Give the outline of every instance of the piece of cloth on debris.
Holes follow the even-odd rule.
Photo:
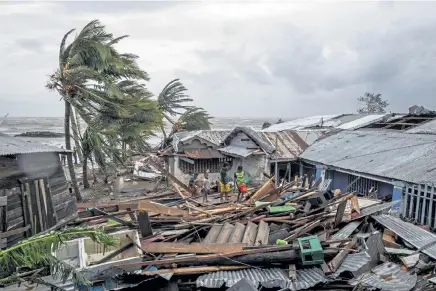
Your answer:
[[[231,287],[242,279],[244,278],[251,282],[254,286],[258,287],[260,285],[266,288],[287,288],[294,291],[310,288],[318,284],[327,282],[327,279],[320,268],[309,268],[297,270],[297,278],[294,282],[290,279],[288,274],[285,270],[277,268],[261,269],[256,269],[248,269],[233,271],[219,271],[200,276],[196,281],[197,287],[216,288],[221,288],[225,283],[226,287]]]
[[[370,288],[375,288],[380,289],[386,291],[408,291],[412,289],[416,285],[417,279],[417,274],[411,274],[407,271],[402,270],[400,266],[391,262],[387,262],[374,268],[369,272],[349,281],[349,285],[355,286],[360,284],[365,287]]]

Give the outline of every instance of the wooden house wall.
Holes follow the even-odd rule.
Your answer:
[[[65,176],[58,155],[54,154],[31,154],[14,157],[0,157],[0,247],[8,247],[16,243],[20,240],[33,234],[38,233],[55,225],[62,219],[72,215],[76,212],[76,207],[75,198],[70,194]]]

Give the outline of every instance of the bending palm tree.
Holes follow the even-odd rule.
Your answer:
[[[69,31],[63,38],[61,42],[59,56],[59,69],[50,78],[47,88],[58,91],[63,98],[65,105],[65,117],[64,124],[66,149],[71,151],[70,130],[71,106],[75,108],[80,117],[89,125],[93,118],[104,111],[104,106],[113,106],[121,110],[123,103],[119,88],[117,88],[116,81],[122,79],[148,80],[147,73],[140,69],[136,62],[136,56],[131,54],[119,54],[113,46],[126,36],[114,38],[112,34],[106,32],[104,27],[98,20],[94,20],[85,26],[68,47],[66,43],[69,36],[74,30]],[[82,198],[77,183],[71,154],[68,154],[68,166],[75,195],[79,202]]]

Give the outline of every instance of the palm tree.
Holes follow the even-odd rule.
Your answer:
[[[211,117],[209,115],[204,109],[187,104],[188,102],[192,102],[193,100],[186,92],[187,90],[185,86],[181,83],[179,79],[175,79],[168,83],[157,97],[157,105],[162,114],[163,118],[172,124],[172,128],[169,135],[165,132],[163,119],[160,126],[164,137],[164,140],[162,146],[166,144],[173,134],[180,131],[193,130],[210,129],[210,121]],[[177,120],[172,119],[179,115]]]
[[[73,106],[79,115],[88,125],[96,115],[102,113],[102,108],[109,105],[122,109],[123,103],[119,89],[116,85],[117,80],[125,78],[140,80],[149,80],[146,72],[140,69],[136,62],[137,56],[130,54],[119,54],[113,46],[127,36],[114,38],[112,34],[108,33],[97,19],[87,24],[69,45],[65,45],[69,36],[74,30],[70,30],[63,38],[60,45],[59,58],[59,69],[51,76],[47,85],[49,89],[58,91],[64,100],[65,106],[64,124],[66,149],[71,150],[70,132],[71,108]],[[77,183],[71,153],[67,156],[68,166],[75,195],[79,202],[82,198]]]
[[[62,231],[39,235],[26,239],[11,247],[0,251],[0,272],[4,277],[0,279],[0,283],[4,284],[18,282],[25,280],[31,282],[36,282],[55,288],[57,287],[45,282],[41,279],[35,277],[35,274],[51,275],[57,279],[61,279],[64,283],[71,277],[73,283],[84,285],[89,284],[89,281],[74,267],[52,255],[65,246],[65,241],[80,237],[87,237],[91,239],[95,242],[103,244],[105,246],[116,246],[116,241],[114,237],[105,233],[102,228],[92,228],[74,227]],[[23,278],[16,273],[19,270],[24,270],[33,275]]]

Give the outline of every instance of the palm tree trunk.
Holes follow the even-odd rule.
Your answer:
[[[90,186],[88,178],[88,169],[87,164],[88,158],[85,156],[84,155],[82,162],[82,167],[83,181],[83,185],[85,189],[90,188]]]
[[[83,161],[83,157],[80,142],[80,133],[78,127],[76,116],[74,108],[70,105],[71,106],[70,111],[71,126],[73,135],[73,137],[79,160],[79,162]]]
[[[74,169],[74,166],[71,152],[70,151],[67,155],[67,160],[69,172],[70,174],[71,182],[76,199],[79,203],[82,199],[78,185]],[[66,100],[64,100],[65,104],[64,130],[65,132],[65,142],[66,150],[71,151],[70,127],[70,120],[71,108],[69,102]]]

